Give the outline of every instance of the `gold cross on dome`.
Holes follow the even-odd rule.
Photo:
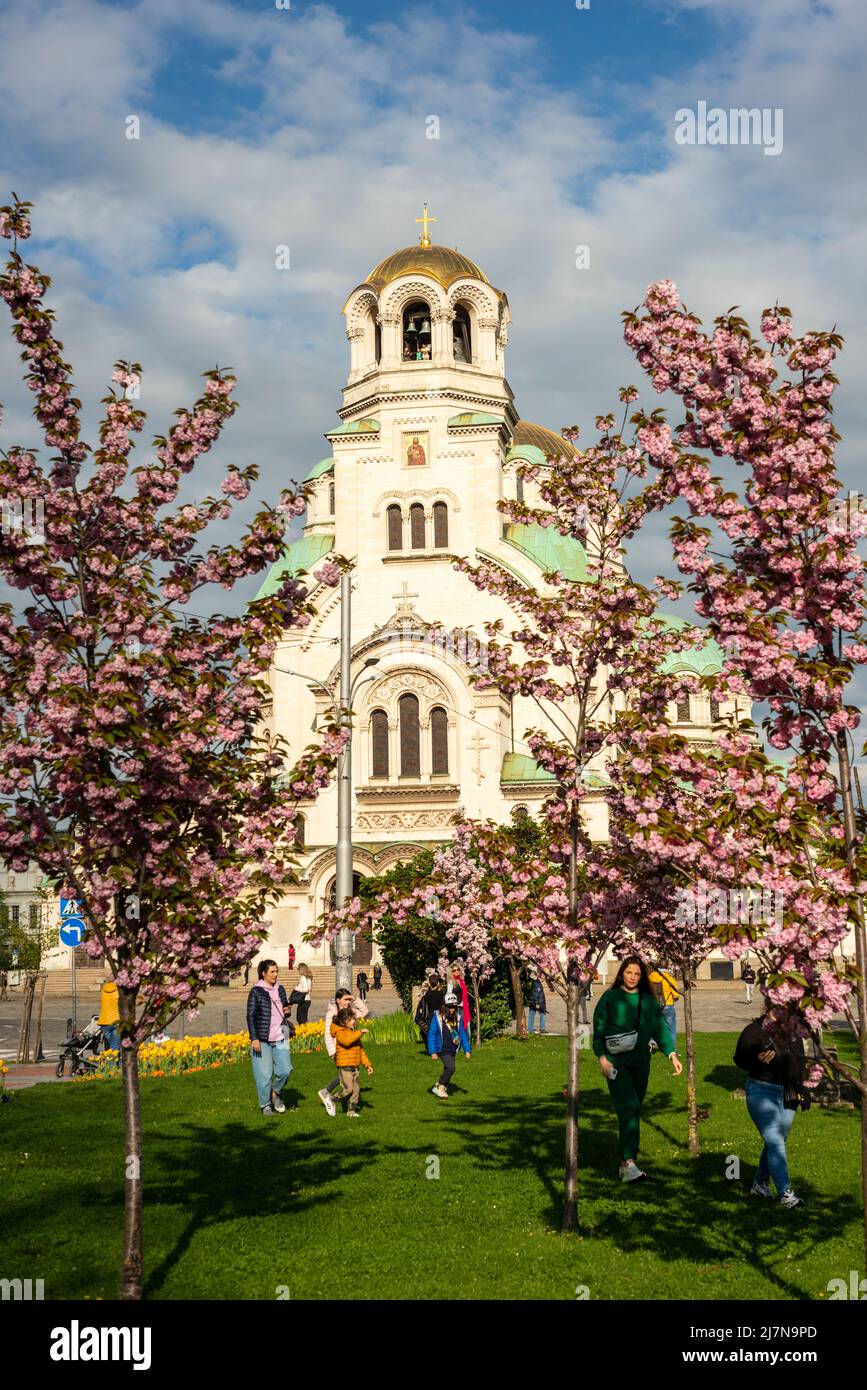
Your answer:
[[[425,201],[424,205],[423,216],[415,219],[416,223],[423,225],[423,232],[420,238],[420,245],[423,247],[428,247],[432,244],[428,234],[428,224],[436,222],[437,218],[429,216],[427,203]]]

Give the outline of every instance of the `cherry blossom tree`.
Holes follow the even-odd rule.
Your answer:
[[[766,941],[776,963],[766,985],[781,1024],[818,1037],[818,1028],[836,1011],[844,1008],[860,1045],[857,1069],[832,1061],[867,1096],[867,934],[865,930],[865,818],[855,785],[853,737],[861,716],[846,691],[867,658],[864,563],[856,545],[867,532],[867,514],[841,500],[831,399],[838,381],[831,370],[843,340],[835,331],[793,335],[791,311],[778,305],[762,313],[760,341],[733,309],[716,319],[711,333],[681,305],[676,285],[666,279],[649,287],[643,312],[625,315],[625,336],[658,391],[671,391],[683,401],[684,417],[672,430],[661,411],[635,416],[640,442],[671,502],[686,502],[690,515],[675,518],[672,533],[678,568],[689,577],[697,611],[728,656],[718,681],[767,703],[766,733],[772,747],[793,752],[784,786],[750,763],[750,745],[734,731],[726,751],[732,759],[731,784],[739,790],[743,819],[762,820],[770,836],[796,834],[800,853],[770,865],[768,880],[785,895],[785,925]],[[727,460],[745,473],[743,483],[712,473],[711,459]],[[855,969],[837,957],[847,925],[855,935]],[[867,1210],[867,1114],[862,1103],[862,1193]],[[732,935],[733,954],[750,945],[750,932]]]
[[[80,405],[44,298],[51,280],[23,260],[17,246],[30,235],[29,204],[16,202],[0,210],[0,233],[14,243],[0,285],[9,310],[50,461],[40,465],[34,449],[14,446],[0,456],[0,506],[20,524],[5,524],[0,535],[0,573],[22,596],[21,610],[0,604],[0,855],[16,870],[32,861],[80,902],[89,928],[88,950],[107,959],[118,983],[126,1138],[125,1229],[121,1297],[142,1296],[142,1157],[138,1049],[148,1036],[197,1003],[209,984],[249,962],[267,931],[266,910],[292,880],[298,809],[326,783],[345,735],[332,727],[292,770],[287,748],[260,726],[270,657],[283,630],[308,622],[307,589],[295,578],[239,616],[195,617],[184,610],[205,585],[216,583],[228,590],[281,555],[286,520],[304,511],[304,497],[285,491],[277,508],[259,511],[238,544],[193,548],[210,521],[229,519],[234,501],[246,498],[258,470],[230,465],[215,496],[180,504],[181,481],[214,445],[235,410],[233,376],[216,368],[206,373],[203,394],[154,445],[155,457],[131,469],[132,446],[146,419],[132,400],[142,377],[138,363],[117,363],[94,450],[81,438]]]
[[[626,906],[630,868],[610,846],[591,840],[584,811],[588,797],[604,785],[609,761],[643,729],[664,725],[669,701],[679,695],[685,677],[663,673],[666,655],[703,641],[702,633],[674,631],[658,614],[659,600],[673,593],[671,582],[658,578],[652,587],[638,584],[623,564],[625,547],[666,497],[658,481],[634,489],[648,471],[637,442],[623,438],[625,415],[638,393],[630,386],[619,393],[626,412],[619,431],[612,415],[597,418],[598,443],[586,450],[519,469],[525,483],[537,486],[538,504],[504,500],[497,505],[512,522],[553,528],[587,548],[587,581],[569,579],[560,572],[547,573],[543,589],[532,588],[492,560],[457,562],[478,589],[501,597],[518,616],[509,641],[502,641],[503,621],[488,624],[487,668],[473,677],[481,688],[495,684],[504,694],[532,699],[540,714],[540,725],[524,735],[537,762],[556,779],[556,789],[541,809],[549,851],[514,876],[506,852],[493,835],[486,850],[489,868],[499,868],[501,937],[526,960],[535,964],[566,1001],[569,1051],[563,1216],[563,1230],[572,1231],[577,1223],[579,1059],[579,997],[607,948],[626,939],[634,923]],[[576,428],[563,434],[574,441]]]

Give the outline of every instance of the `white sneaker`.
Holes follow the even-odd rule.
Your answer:
[[[271,1106],[274,1112],[282,1114],[286,1112],[286,1106],[278,1094],[272,1090],[271,1095]]]
[[[629,1160],[620,1168],[620,1178],[622,1182],[631,1182],[646,1178],[646,1174],[640,1170],[634,1160]]]
[[[750,1190],[750,1195],[765,1198],[772,1198],[772,1193],[768,1185],[760,1182],[755,1179]]]
[[[437,1084],[431,1088],[432,1093],[440,1098],[448,1098],[448,1092],[445,1087]]]
[[[329,1116],[334,1117],[336,1114],[336,1106],[328,1090],[324,1088],[317,1093]]]
[[[260,1108],[263,1115],[270,1116],[276,1113],[270,1104],[267,1105]]]
[[[783,1193],[780,1199],[780,1204],[783,1208],[790,1209],[802,1204],[802,1199],[796,1196],[792,1190],[790,1189]]]

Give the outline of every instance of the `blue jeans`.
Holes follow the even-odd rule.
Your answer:
[[[528,1031],[532,1034],[535,1030],[535,1021],[537,1010],[530,1006],[529,1011]],[[540,1034],[546,1033],[546,1011],[538,1010],[539,1022],[539,1030]]]
[[[677,1028],[676,1011],[676,1007],[673,1003],[672,1005],[663,1006],[662,1011],[663,1018],[666,1023],[671,1034],[674,1045],[676,1047]]]
[[[113,1024],[111,1025],[100,1025],[104,1047],[110,1049],[120,1052],[120,1045],[119,1024]],[[115,1065],[119,1064],[121,1058],[117,1057]]]
[[[760,1081],[749,1078],[746,1083],[746,1103],[749,1114],[764,1141],[764,1145],[756,1174],[756,1181],[767,1185],[771,1176],[780,1196],[790,1189],[786,1150],[786,1141],[796,1111],[784,1108],[784,1087],[779,1084]]]
[[[251,1048],[251,1057],[254,1077],[257,1089],[260,1108],[270,1104],[272,1089],[279,1095],[288,1080],[292,1070],[289,1041],[275,1043],[261,1042],[258,1053]]]

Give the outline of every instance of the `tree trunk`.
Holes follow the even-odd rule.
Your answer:
[[[35,987],[35,976],[30,972],[25,973],[22,1017],[20,1029],[17,1060],[20,1064],[29,1062],[30,1031]]]
[[[573,1232],[577,1226],[577,1181],[579,1136],[578,1128],[579,1068],[579,985],[571,978],[567,984],[567,999],[568,1068],[564,1192],[562,1227],[563,1232]]]
[[[527,1035],[527,1029],[523,995],[523,988],[520,969],[517,965],[514,957],[507,957],[511,985],[515,1007],[516,1035],[518,1039],[525,1040]]]
[[[126,1037],[134,1033],[136,1014],[136,991],[119,987],[119,1003],[121,1022],[121,1057],[126,1137],[125,1172],[124,1247],[119,1296],[123,1300],[140,1300],[142,1296],[143,1270],[142,1194],[141,1166],[142,1144],[138,1045],[123,1046]]]
[[[865,1270],[867,1267],[867,932],[863,897],[856,896],[850,902],[850,914],[853,919],[856,948],[858,1016],[858,1042],[860,1062],[859,1071],[861,1095],[861,1168],[862,1210]],[[857,853],[859,841],[852,789],[852,771],[846,731],[841,729],[835,737],[847,856],[853,875],[857,875]]]
[[[579,1143],[578,1124],[579,1072],[579,1041],[578,1024],[580,988],[570,961],[567,967],[567,987],[566,991],[568,1064],[564,1191],[562,1230],[567,1233],[577,1228],[577,1176]],[[573,810],[569,870],[569,917],[570,939],[574,939],[577,926],[578,824]]]
[[[698,1156],[701,1151],[698,1129],[694,1029],[692,1006],[692,994],[693,982],[689,972],[686,968],[683,975],[684,983],[683,1001],[684,1008],[686,1047],[686,1077],[688,1132],[688,1149],[691,1156]]]
[[[480,1048],[482,1041],[481,1036],[480,1013],[480,1007],[477,976],[475,972],[470,971],[470,978],[472,986],[475,1009],[475,1046]]]

